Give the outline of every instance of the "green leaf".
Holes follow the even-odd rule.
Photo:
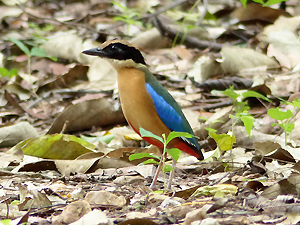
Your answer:
[[[247,0],[240,0],[244,8],[246,8]]]
[[[114,139],[115,139],[115,138],[114,134],[107,134],[109,135],[105,135],[100,137],[99,136],[97,140],[105,143],[108,144]]]
[[[167,172],[174,171],[174,168],[170,165],[165,165],[164,168],[164,172]]]
[[[237,101],[236,103],[235,101],[235,107],[234,109],[236,113],[244,113],[242,112],[247,111],[251,108],[244,102],[241,102]]]
[[[142,164],[146,165],[147,164],[155,164],[159,165],[159,161],[158,163],[157,161],[153,159],[149,159],[141,163]]]
[[[212,14],[208,11],[207,11],[205,16],[204,19],[207,20],[213,20],[217,21],[217,18]]]
[[[36,138],[28,139],[17,144],[18,148],[13,147],[11,150],[16,149],[22,149],[23,153],[27,155],[43,158],[52,159],[67,159],[72,160],[83,154],[92,152],[97,148],[93,145],[73,135],[61,134],[55,134],[51,135],[47,135]]]
[[[167,138],[166,143],[167,144],[172,140],[175,138],[180,137],[192,138],[194,136],[186,132],[177,132],[173,131],[171,132],[170,133]]]
[[[295,124],[291,123],[287,123],[286,125],[285,123],[285,127],[284,130],[289,133],[291,133],[293,130],[295,126]]]
[[[17,75],[18,75],[18,70],[13,68],[13,70],[12,68],[9,72],[9,77],[11,78]]]
[[[205,130],[208,130],[206,131],[216,133],[218,131],[216,129],[210,128],[205,128]]]
[[[212,121],[211,120],[210,124],[219,123],[223,123],[224,121],[217,119],[216,119]]]
[[[51,24],[47,24],[41,29],[44,31],[51,31],[55,29],[55,26]]]
[[[0,224],[3,225],[11,225],[12,223],[10,222],[16,223],[14,222],[10,219],[6,219],[4,220],[0,220]]]
[[[140,14],[135,11],[128,11],[127,16],[130,18],[136,17],[134,16],[140,17]]]
[[[286,129],[286,128],[284,123],[282,124],[276,124],[284,130]],[[273,127],[274,122],[272,125]]]
[[[295,107],[300,108],[300,100],[298,99],[296,99],[292,101],[294,102],[290,103]]]
[[[262,4],[264,4],[264,1],[262,0],[252,0],[255,2]]]
[[[206,159],[202,160],[205,162],[211,162],[215,161],[215,159],[219,160],[222,154],[222,153],[218,147],[216,149],[210,152],[210,156],[204,158]]]
[[[265,96],[255,91],[247,91],[243,93],[242,94],[242,95],[244,98],[253,97],[259,98],[269,102],[271,102],[271,100],[270,100]]]
[[[0,67],[0,72],[1,76],[6,77],[4,76],[8,76],[9,72],[6,68]]]
[[[160,157],[157,156],[149,153],[136,153],[131,155],[130,154],[129,159],[130,161],[138,159],[146,158],[149,157],[147,158],[152,158],[160,160]]]
[[[16,39],[12,38],[8,38],[17,45],[29,58],[31,56],[30,53],[29,49],[20,41]]]
[[[140,128],[139,131],[140,131],[140,135],[143,137],[150,137],[155,139],[161,142],[162,144],[163,142],[163,141],[162,137],[160,137],[154,134],[149,131],[146,130],[142,128]]]
[[[253,122],[254,118],[251,116],[242,116],[241,119],[243,121],[245,128],[246,131],[250,138],[251,138],[251,131],[253,126]]]
[[[267,114],[272,118],[277,120],[282,121],[286,119],[290,118],[294,115],[293,114],[290,110],[283,111],[279,109],[279,107],[275,108],[277,109],[272,108],[268,110]]]
[[[113,20],[118,21],[127,22],[128,18],[126,18],[122,16],[117,16],[113,17]]]
[[[13,200],[11,203],[11,205],[19,205],[20,203],[20,201],[18,200]]]
[[[262,5],[265,7],[276,4],[286,1],[288,0],[268,0],[267,2]]]
[[[218,146],[221,151],[227,151],[232,149],[232,146],[236,141],[235,137],[232,133],[232,136],[228,134],[223,134],[209,133],[209,136],[213,138],[216,142]]]
[[[201,116],[197,119],[200,120],[207,121],[209,119],[203,116]]]
[[[37,47],[33,47],[31,50],[31,56],[47,57],[49,57],[45,54],[47,53],[44,51],[45,50]]]
[[[178,161],[179,158],[181,154],[181,151],[177,148],[170,148],[172,149],[168,149],[167,152],[172,158],[173,159],[176,161]]]
[[[230,98],[234,100],[236,100],[240,95],[236,93],[233,89],[233,86],[229,87],[231,88],[224,90],[226,91],[220,92],[222,93]]]

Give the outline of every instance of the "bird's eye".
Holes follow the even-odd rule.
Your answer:
[[[117,49],[115,45],[111,45],[110,48],[111,51],[116,51]]]

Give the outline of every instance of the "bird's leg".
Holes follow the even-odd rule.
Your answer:
[[[172,181],[174,177],[175,170],[176,164],[176,162],[173,158],[172,160],[172,167],[173,169],[170,173],[168,185],[167,189],[170,190],[171,190]]]
[[[165,159],[167,155],[167,153],[163,154],[162,154],[160,162],[158,167],[157,168],[151,184],[150,187],[150,189],[153,189],[157,181],[158,177],[163,165]]]
[[[163,162],[161,161],[163,160],[161,160],[157,168],[151,184],[150,187],[150,189],[153,189],[156,184],[158,177],[162,167]]]

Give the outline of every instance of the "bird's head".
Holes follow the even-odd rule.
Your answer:
[[[93,56],[99,56],[99,57],[108,59],[112,66],[116,69],[127,67],[135,67],[133,68],[146,66],[146,64],[143,57],[141,53],[136,46],[133,45],[128,42],[121,40],[110,40],[112,41],[107,41],[102,44],[101,47],[97,48],[93,48],[88,50],[83,51],[82,53]]]

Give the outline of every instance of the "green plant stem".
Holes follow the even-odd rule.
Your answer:
[[[166,182],[165,175],[165,165],[166,155],[167,143],[165,134],[162,134],[164,147],[163,148],[162,164],[163,177],[164,185],[164,189],[166,189],[166,184],[165,180]]]
[[[284,133],[285,131],[285,146],[287,146],[287,131],[285,129]]]
[[[173,41],[172,46],[173,48],[175,46],[179,35],[179,33],[178,31]],[[188,13],[192,11],[199,3],[201,0],[197,0],[194,4],[190,9],[188,12]],[[182,22],[183,25],[186,19],[186,17],[185,17]],[[182,40],[179,41],[183,42],[183,39],[182,37]],[[183,35],[183,37],[186,36],[187,35]],[[187,34],[187,31],[186,32]]]
[[[31,76],[31,56],[30,55],[26,57],[28,57],[27,64],[27,65],[28,69],[27,67],[28,71],[28,75]]]

